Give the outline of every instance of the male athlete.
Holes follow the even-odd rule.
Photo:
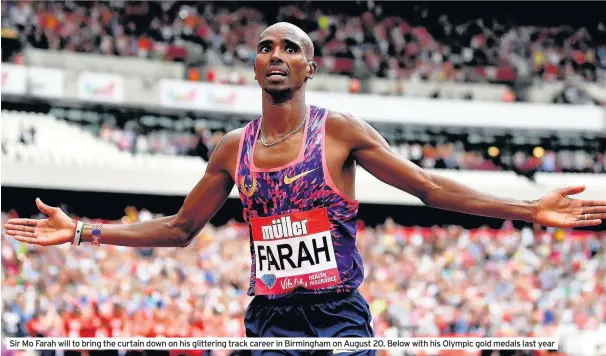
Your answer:
[[[363,263],[355,244],[358,203],[354,196],[355,168],[358,164],[382,181],[417,197],[429,206],[471,214],[532,222],[555,227],[576,227],[598,225],[606,216],[606,201],[585,201],[568,198],[586,189],[581,186],[556,190],[535,201],[516,201],[483,194],[449,179],[424,170],[393,153],[384,139],[368,124],[353,116],[306,104],[305,85],[316,73],[313,43],[301,29],[289,23],[276,23],[261,34],[254,66],[255,77],[262,89],[262,117],[251,122],[246,127],[228,133],[213,153],[204,176],[187,197],[177,215],[129,225],[83,226],[81,240],[121,246],[186,247],[225,202],[235,183],[238,187],[245,218],[250,225],[250,247],[252,260],[249,295],[254,296],[245,317],[247,335],[253,337],[372,337],[371,315],[367,303],[357,290],[363,279]],[[20,241],[47,246],[80,240],[81,223],[75,222],[59,209],[47,205],[36,199],[37,206],[49,219],[11,219],[5,225],[6,232]],[[374,354],[373,350],[354,354]]]

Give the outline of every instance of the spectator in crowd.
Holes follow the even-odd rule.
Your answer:
[[[202,129],[198,129],[196,133],[195,140],[195,147],[189,150],[189,154],[195,156],[201,157],[204,160],[208,162],[210,155],[210,150],[206,142],[207,138],[205,134],[206,130]]]
[[[35,126],[26,127],[22,124],[20,124],[18,134],[19,142],[25,145],[34,144],[35,142],[36,134],[36,130]]]

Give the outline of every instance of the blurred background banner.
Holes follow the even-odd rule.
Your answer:
[[[65,82],[63,70],[54,68],[36,67],[26,67],[27,71],[27,90],[29,94],[34,97],[51,98],[61,99],[64,95],[64,90]]]
[[[260,31],[278,21],[293,22],[309,34],[314,44],[318,73],[307,85],[307,102],[356,115],[374,127],[398,154],[425,169],[432,170],[480,190],[517,199],[535,199],[553,189],[578,184],[588,185],[580,199],[606,199],[606,25],[600,3],[486,3],[462,4],[369,1],[325,2],[47,1],[1,1],[2,53],[1,120],[2,222],[15,217],[41,217],[33,201],[37,197],[87,222],[129,224],[177,213],[183,199],[203,175],[210,156],[227,131],[242,127],[261,114],[261,91],[254,79],[253,66]],[[364,258],[365,280],[360,290],[370,305],[378,337],[462,336],[557,337],[561,348],[554,355],[606,355],[606,234],[604,224],[590,229],[566,230],[429,209],[414,197],[385,185],[358,167],[355,196],[360,201],[357,246]],[[2,234],[2,335],[58,337],[144,336],[149,337],[244,337],[243,316],[250,299],[246,294],[250,264],[249,234],[235,188],[224,206],[187,249],[54,246],[47,248],[24,245]],[[141,355],[140,349],[119,353]],[[439,355],[460,355],[454,350]]]
[[[2,73],[5,83],[2,90],[5,94],[43,96],[88,101],[134,105],[146,102],[151,109],[159,105],[172,109],[205,111],[255,116],[261,113],[261,92],[253,86],[240,86],[167,79],[160,79],[158,83],[147,84],[147,92],[132,90],[141,85],[144,78],[132,78],[110,73],[66,71],[55,69],[6,65]],[[404,98],[366,94],[354,95],[347,93],[309,91],[307,96],[310,101],[317,105],[351,113],[372,122],[428,125],[433,126],[464,126],[537,129],[580,130],[602,132],[606,129],[606,117],[603,110],[589,106],[575,106],[561,107],[544,104],[517,104],[493,102],[469,102],[454,100],[442,100],[438,106],[429,98]],[[65,75],[77,78],[77,89],[64,80]]]
[[[2,93],[12,94],[19,95],[25,95],[27,91],[27,71],[25,67],[6,64],[2,65]]]
[[[63,99],[65,86],[64,77],[64,72],[60,69],[40,67],[32,67],[20,66],[9,64],[2,64],[2,85],[1,90],[2,94],[25,96],[41,97]]]
[[[81,72],[78,78],[78,98],[85,101],[91,101],[113,103],[119,103],[124,101],[124,80],[120,75],[100,73],[86,72]]]

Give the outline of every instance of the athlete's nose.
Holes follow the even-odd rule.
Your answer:
[[[270,63],[283,63],[283,60],[281,56],[281,49],[277,46],[272,50],[270,58]]]

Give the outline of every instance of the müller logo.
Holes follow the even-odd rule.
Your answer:
[[[175,91],[169,90],[168,94],[173,101],[180,102],[188,102],[190,103],[195,101],[196,99],[197,93],[196,89],[192,89],[188,91],[183,94]]]
[[[87,91],[93,94],[100,95],[111,96],[115,93],[114,92],[116,86],[116,82],[115,81],[111,81],[106,85],[94,85],[90,83],[87,83],[86,87]]]
[[[209,92],[207,97],[209,101],[213,104],[218,105],[226,105],[231,106],[235,105],[236,100],[237,96],[236,92],[231,92],[230,94],[226,95],[222,95],[217,93]]]
[[[264,240],[271,240],[275,239],[307,235],[307,227],[308,219],[304,219],[300,221],[291,221],[291,216],[286,216],[279,219],[273,220],[271,225],[265,225],[261,227]]]

